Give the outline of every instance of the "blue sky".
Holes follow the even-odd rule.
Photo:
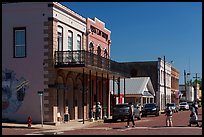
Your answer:
[[[184,84],[184,70],[191,73],[191,79],[195,80],[196,72],[201,79],[202,77],[202,2],[62,2],[62,4],[84,17],[92,18],[96,17],[105,23],[106,28],[111,31],[111,59],[118,62],[126,62],[149,61],[156,61],[159,57],[163,58],[165,56],[166,61],[169,62],[173,61],[173,66],[180,71],[180,75],[179,84]]]

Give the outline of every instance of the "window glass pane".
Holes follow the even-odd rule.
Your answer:
[[[73,44],[72,46],[73,43],[72,38],[73,40],[73,35],[71,31],[68,31],[68,50],[73,50]]]
[[[25,46],[16,46],[16,57],[24,57],[25,55]]]
[[[58,50],[61,51],[62,51],[62,33],[58,32]]]
[[[80,50],[81,46],[81,38],[78,34],[77,39],[77,50]]]
[[[16,30],[16,45],[25,45],[25,31],[23,30]]]
[[[58,26],[58,35],[57,39],[58,45],[58,51],[63,51],[63,28],[60,26]]]

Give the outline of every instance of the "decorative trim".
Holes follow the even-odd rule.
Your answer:
[[[54,4],[54,6],[53,6],[54,8],[58,9],[73,17],[73,18],[75,18],[81,21],[81,22],[86,23],[86,19],[84,17],[81,16],[81,18],[76,16],[77,15],[80,16],[80,15],[69,9],[69,8],[66,7],[66,6],[63,7],[67,8],[67,10],[66,9],[64,9],[58,5]],[[60,3],[57,3],[60,4],[60,5],[63,6],[63,5],[60,4]],[[84,18],[84,20],[82,19],[81,18]],[[68,10],[70,10],[70,12]],[[76,15],[73,14],[76,14]],[[72,12],[73,12],[73,13]]]

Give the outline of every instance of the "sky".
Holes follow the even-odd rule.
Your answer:
[[[169,63],[173,61],[172,65],[180,72],[179,84],[184,84],[184,69],[188,74],[190,71],[190,79],[194,81],[197,72],[198,79],[202,79],[202,2],[60,2],[65,6],[82,16],[86,18],[93,18],[95,17],[105,23],[105,27],[111,31],[111,47],[110,54],[112,60],[119,62],[128,62],[151,61],[157,61],[159,57],[166,60]]]

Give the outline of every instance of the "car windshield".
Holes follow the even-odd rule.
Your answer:
[[[125,108],[129,107],[129,106],[125,104],[126,105],[117,105],[114,107],[115,109],[118,108]]]
[[[143,107],[148,108],[156,107],[156,105],[154,104],[145,104],[146,105]]]

